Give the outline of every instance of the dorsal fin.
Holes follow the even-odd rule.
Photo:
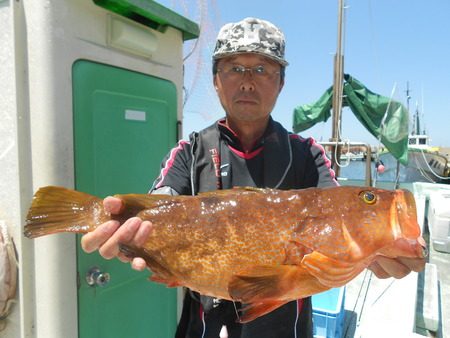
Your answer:
[[[246,186],[242,186],[244,187],[233,187],[232,189],[214,190],[215,191],[201,192],[198,194],[201,196],[213,196],[211,195],[218,196],[226,196],[231,194],[235,194],[241,192],[248,192],[263,193],[268,192],[273,190],[274,189],[262,188],[252,187]]]

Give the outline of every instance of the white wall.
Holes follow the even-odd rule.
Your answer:
[[[127,19],[116,16],[95,5],[91,0],[64,0],[28,1],[0,0],[0,198],[0,219],[5,220],[15,240],[19,252],[20,268],[19,303],[14,306],[6,330],[0,333],[0,337],[27,337],[64,338],[77,337],[77,304],[75,239],[72,235],[51,236],[33,241],[22,237],[23,222],[34,191],[43,186],[52,184],[74,187],[71,66],[78,59],[85,59],[117,66],[171,80],[177,85],[179,117],[181,121],[182,87],[182,33],[170,27],[163,33],[147,29],[156,39],[156,49],[151,58],[112,48],[108,44],[108,25],[112,17],[127,23]]]

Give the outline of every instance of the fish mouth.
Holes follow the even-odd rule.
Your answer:
[[[394,251],[396,251],[395,256],[414,257],[424,258],[429,254],[424,240],[421,236],[421,230],[417,220],[417,215],[415,199],[413,194],[407,190],[396,190],[395,202],[392,204],[391,211],[391,219],[393,232],[395,240]]]
[[[397,190],[395,193],[395,200],[391,208],[391,218],[392,224],[394,228],[394,234],[396,239],[402,237],[410,239],[417,239],[418,236],[420,236],[420,227],[417,221],[417,216],[415,200],[413,195],[410,191],[404,190]]]
[[[425,244],[424,246],[423,244],[422,249],[422,258],[424,258],[428,257],[429,252]],[[420,237],[420,238],[424,239],[421,237]]]
[[[398,257],[417,258],[426,258],[428,255],[428,250],[426,245],[422,245],[423,239],[420,235],[417,239],[412,239],[400,238],[394,241],[393,244],[383,248],[378,254],[388,257],[394,258]]]

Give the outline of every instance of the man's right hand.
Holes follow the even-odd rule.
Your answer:
[[[118,221],[111,220],[100,225],[93,231],[84,235],[81,240],[81,247],[85,252],[90,253],[98,250],[101,256],[106,259],[111,259],[115,257],[119,258],[123,262],[131,262],[132,268],[140,271],[146,269],[146,264],[143,258],[137,257],[130,259],[120,252],[119,248],[119,244],[130,244],[134,246],[142,246],[145,242],[152,230],[152,224],[148,221],[143,221],[137,217],[132,217],[120,225]],[[121,199],[113,197],[106,197],[103,202],[104,207],[106,211],[112,214],[119,214],[123,206]]]

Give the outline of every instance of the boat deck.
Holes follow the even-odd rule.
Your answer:
[[[436,251],[432,247],[430,250],[429,262],[436,265],[438,274],[438,280],[439,282],[438,287],[439,296],[441,301],[439,309],[440,320],[439,323],[439,328],[437,333],[437,337],[441,338],[445,338],[450,337],[450,254]]]
[[[427,266],[427,272],[413,273],[402,279],[379,279],[367,269],[346,286],[345,305],[345,320],[342,332],[342,337],[382,337],[386,338],[395,337],[421,337],[425,336],[443,338],[450,337],[450,254],[436,251],[428,244],[429,251],[428,262],[437,268]],[[428,240],[427,225],[427,199],[430,193],[442,189],[450,192],[450,186],[446,185],[422,183],[414,183],[407,188],[413,190],[416,198],[419,223],[422,227],[425,240]],[[437,331],[430,331],[419,326],[430,326],[436,318],[439,325]],[[428,276],[436,276],[433,284]],[[354,182],[346,182],[346,184],[354,184]],[[426,318],[424,324],[423,313]]]
[[[416,293],[418,277],[418,273],[413,273],[402,279],[379,279],[369,271],[367,269],[348,285],[346,290],[345,315],[345,320],[343,333],[343,337],[413,337],[416,302]]]

